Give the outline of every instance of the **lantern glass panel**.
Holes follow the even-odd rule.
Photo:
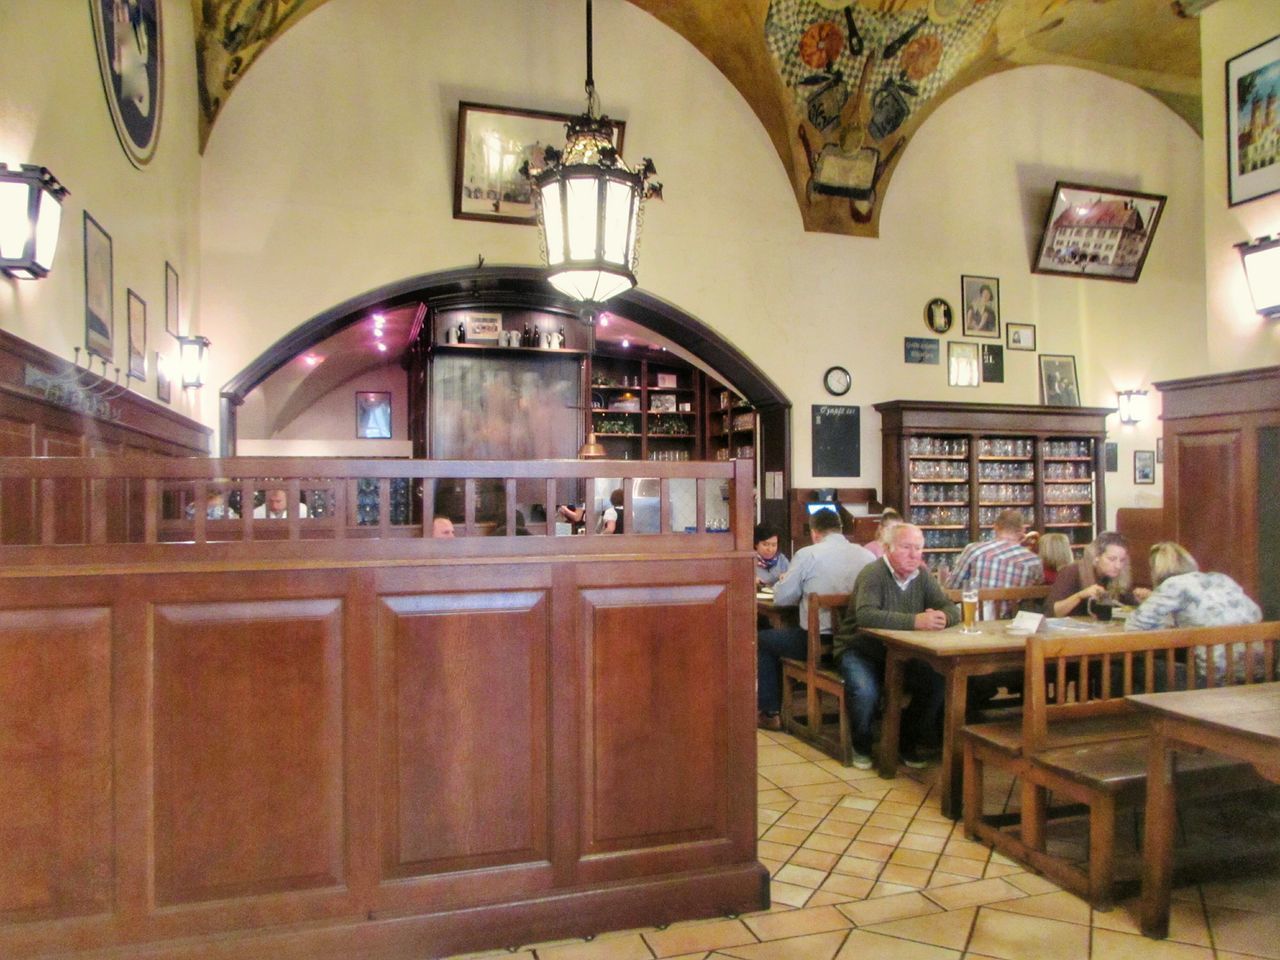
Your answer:
[[[568,257],[572,260],[591,260],[596,256],[599,200],[598,180],[594,177],[566,177],[566,196],[568,216],[566,222],[568,233]]]
[[[541,199],[543,222],[547,249],[548,265],[553,267],[563,262],[565,257],[564,228],[564,213],[561,202],[561,183],[557,178],[541,187]]]
[[[606,261],[626,267],[629,263],[628,255],[628,238],[631,231],[631,201],[633,191],[628,183],[612,179],[607,181],[606,196],[606,216],[604,246],[603,254]]]
[[[9,260],[17,260],[24,256],[29,228],[28,198],[29,194],[29,185],[23,181],[0,181],[0,257]]]
[[[40,198],[39,213],[37,225],[34,259],[46,271],[51,269],[56,251],[61,217],[61,203],[46,191]]]

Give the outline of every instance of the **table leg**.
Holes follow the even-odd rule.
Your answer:
[[[1153,726],[1149,754],[1143,851],[1141,917],[1142,930],[1148,937],[1163,938],[1167,936],[1170,910],[1173,837],[1175,826],[1175,809],[1172,779],[1172,755],[1161,725],[1157,721]]]
[[[945,697],[943,717],[943,737],[939,782],[941,812],[955,821],[962,817],[963,775],[961,732],[964,725],[967,708],[967,696],[968,676],[964,671],[956,668],[953,660],[947,660],[944,665]]]
[[[899,754],[901,711],[904,696],[903,685],[903,659],[890,648],[886,653],[884,688],[885,703],[878,758],[878,771],[881,778],[892,779],[896,776]]]

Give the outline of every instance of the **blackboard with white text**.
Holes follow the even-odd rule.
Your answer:
[[[860,477],[860,407],[840,405],[812,405],[811,412],[812,473],[814,477]]]

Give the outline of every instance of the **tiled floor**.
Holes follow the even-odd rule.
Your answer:
[[[932,782],[936,767],[883,781],[873,772],[846,768],[786,734],[759,732],[759,857],[773,875],[773,908],[765,912],[600,935],[592,941],[564,941],[481,955],[543,960],[722,960],[985,960],[1214,960],[1280,959],[1280,865],[1263,877],[1176,889],[1169,940],[1152,941],[1139,934],[1134,901],[1103,913],[983,846],[964,840],[962,828],[941,815]]]

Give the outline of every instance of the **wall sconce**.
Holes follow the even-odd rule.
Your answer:
[[[1148,417],[1148,392],[1144,390],[1118,391],[1118,404],[1120,423],[1135,425],[1145,421]]]
[[[52,266],[58,240],[62,201],[69,193],[46,168],[27,164],[11,166],[0,162],[0,271],[19,279],[37,279],[47,276]]]
[[[1267,319],[1280,319],[1280,233],[1235,245],[1240,252],[1246,276],[1256,311]]]
[[[182,388],[199,388],[203,386],[207,351],[211,344],[209,340],[202,336],[179,336],[179,362]]]

